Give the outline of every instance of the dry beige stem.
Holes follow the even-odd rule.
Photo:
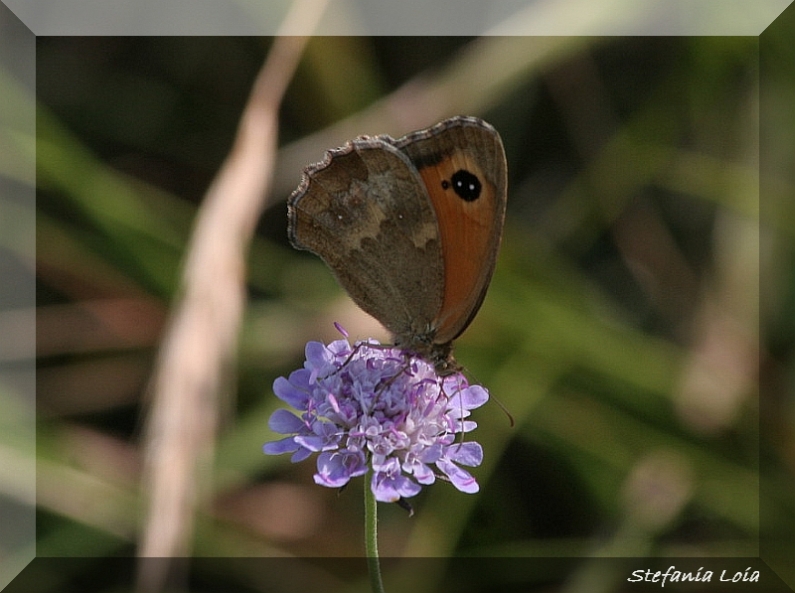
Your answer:
[[[152,403],[146,422],[144,446],[144,493],[146,511],[139,546],[140,558],[172,558],[190,555],[195,510],[202,499],[201,492],[211,466],[222,394],[229,391],[229,370],[236,353],[237,336],[244,303],[245,254],[270,189],[277,147],[277,126],[280,101],[296,67],[307,37],[277,37],[257,78],[240,123],[234,145],[209,190],[198,214],[185,265],[181,292],[170,319],[151,384]],[[140,562],[138,591],[161,591],[173,563],[168,561]],[[285,21],[285,31],[296,18],[317,20],[326,0],[298,0]]]

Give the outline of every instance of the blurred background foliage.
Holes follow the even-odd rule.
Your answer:
[[[358,485],[339,493],[313,485],[313,463],[263,456],[261,444],[273,438],[266,421],[278,404],[270,384],[301,364],[304,342],[334,337],[332,321],[341,321],[356,338],[383,334],[349,302],[318,258],[288,247],[285,198],[299,181],[302,167],[354,134],[407,133],[397,96],[411,96],[412,85],[430,90],[445,116],[465,111],[485,118],[501,132],[509,160],[509,201],[504,240],[492,286],[479,316],[457,344],[457,357],[511,414],[515,427],[497,404],[475,414],[487,461],[475,471],[482,493],[470,497],[441,482],[414,499],[415,517],[392,505],[381,505],[380,544],[384,556],[568,556],[758,556],[760,530],[784,537],[795,521],[792,487],[793,271],[792,172],[776,167],[767,179],[774,198],[760,227],[759,174],[760,40],[756,38],[558,38],[546,40],[443,38],[317,38],[311,40],[283,104],[274,195],[249,253],[249,298],[236,366],[236,389],[222,425],[208,502],[201,511],[194,546],[196,556],[294,556],[303,576],[319,573],[328,591],[361,586],[364,573],[338,574],[320,558],[362,555],[362,507]],[[46,581],[52,592],[101,569],[103,557],[134,554],[139,512],[140,435],[150,373],[175,289],[194,215],[233,138],[239,116],[271,41],[257,38],[91,38],[38,38],[37,49],[37,368],[38,556],[84,556],[87,560]],[[766,74],[777,90],[761,104],[793,129],[793,77],[774,63]],[[589,569],[581,563],[547,566],[536,582],[548,584]],[[396,564],[386,582],[435,591],[433,578],[419,583]],[[780,28],[764,42],[792,58],[791,29]],[[267,584],[231,571],[212,578],[247,584],[239,590],[267,590]],[[408,102],[404,120],[430,126],[422,104]],[[340,121],[352,132],[327,144],[326,135]],[[760,448],[765,512],[759,525]],[[760,409],[760,372],[770,397]],[[507,575],[482,574],[488,584]]]

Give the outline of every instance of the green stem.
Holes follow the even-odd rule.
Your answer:
[[[371,585],[373,593],[385,593],[381,574],[379,558],[377,546],[377,502],[371,488],[372,468],[365,474],[364,483],[365,532],[365,548]]]

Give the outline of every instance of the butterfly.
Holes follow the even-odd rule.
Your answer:
[[[452,354],[452,342],[468,327],[484,300],[494,270],[501,240],[507,199],[507,165],[501,137],[491,125],[475,117],[457,116],[395,140],[387,135],[361,136],[327,152],[323,161],[305,168],[301,183],[288,199],[288,234],[293,247],[314,252],[325,262],[356,304],[391,332],[396,346],[433,362],[439,371],[451,372],[458,369]]]

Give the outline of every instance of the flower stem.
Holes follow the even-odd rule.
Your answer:
[[[368,570],[373,593],[385,593],[381,574],[379,558],[377,546],[377,502],[374,494],[371,488],[372,468],[367,471],[364,481],[365,532],[365,549],[367,558]]]

